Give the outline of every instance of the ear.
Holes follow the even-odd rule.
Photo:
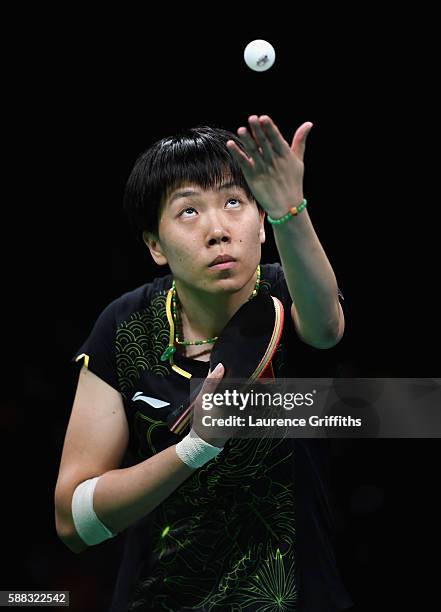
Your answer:
[[[163,252],[162,247],[160,243],[159,238],[152,233],[143,230],[143,240],[148,248],[153,259],[157,265],[165,265],[168,263],[165,255]]]
[[[258,210],[259,214],[259,236],[261,244],[265,243],[266,237],[264,224],[265,216],[265,211],[259,208]]]

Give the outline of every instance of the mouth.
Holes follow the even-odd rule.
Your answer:
[[[232,268],[236,265],[236,262],[234,261],[227,261],[229,262],[225,262],[209,266],[210,269],[213,270],[222,270]]]
[[[219,255],[209,264],[209,268],[216,269],[227,269],[235,266],[236,260],[235,258],[229,255]]]

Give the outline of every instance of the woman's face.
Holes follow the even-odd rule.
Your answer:
[[[211,293],[222,292],[233,293],[241,289],[252,277],[261,258],[261,245],[265,241],[264,220],[264,213],[258,209],[254,200],[250,200],[243,189],[229,182],[225,182],[222,186],[205,190],[194,184],[185,184],[171,191],[164,200],[158,227],[159,240],[152,246],[148,244],[153,257],[159,265],[168,264],[175,278],[189,287]],[[230,256],[234,261],[212,266],[212,262],[220,255]]]

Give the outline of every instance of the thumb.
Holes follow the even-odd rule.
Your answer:
[[[224,375],[225,371],[224,367],[222,363],[218,363],[213,371],[209,370],[207,377],[204,382],[203,387],[204,392],[213,392],[216,388],[220,382]]]
[[[211,368],[208,375],[211,377],[213,377],[217,376],[222,377],[224,373],[224,368],[223,364],[219,362],[211,373]]]
[[[291,148],[298,158],[303,161],[304,155],[307,136],[308,136],[313,126],[312,122],[306,122],[299,127],[296,132],[294,136],[292,141]]]

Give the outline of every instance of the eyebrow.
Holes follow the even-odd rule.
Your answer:
[[[170,206],[176,199],[183,198],[194,195],[200,195],[201,192],[193,189],[184,190],[176,191],[172,196],[169,201]],[[240,189],[239,185],[233,181],[229,181],[229,182],[221,184],[218,188],[219,191],[234,188]]]

